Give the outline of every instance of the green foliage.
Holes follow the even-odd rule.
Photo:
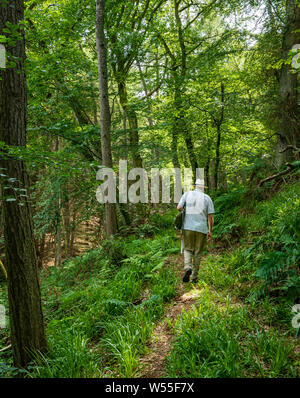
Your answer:
[[[222,195],[215,198],[214,202],[215,210],[215,220],[214,235],[217,239],[224,240],[231,245],[231,241],[239,238],[244,234],[245,230],[244,226],[239,223],[238,218],[239,217],[238,213],[239,209],[245,201],[248,191],[247,189],[239,189],[231,191],[227,194]],[[248,209],[252,205],[248,203]]]
[[[159,236],[151,240],[135,240],[131,238],[122,241],[118,239],[109,241],[109,247],[120,248],[130,256],[112,265],[108,256],[111,251],[107,247],[90,251],[64,263],[62,267],[45,271],[42,286],[44,301],[44,311],[48,321],[47,334],[50,341],[50,353],[45,357],[38,357],[32,366],[29,376],[34,377],[102,377],[112,367],[123,376],[132,377],[139,369],[139,355],[145,351],[146,344],[150,337],[156,320],[163,314],[163,305],[175,296],[178,279],[164,264],[166,258],[173,252],[178,251],[177,242],[175,247],[173,237]],[[139,303],[142,291],[150,291],[150,295]]]
[[[25,376],[26,372],[26,370],[18,368],[15,367],[4,362],[0,362],[0,378],[5,378],[10,377],[12,378],[17,377],[21,377]]]
[[[161,214],[161,212],[157,211],[150,215],[150,222],[156,226],[160,231],[168,229],[173,227],[173,221],[174,215],[173,217],[173,212],[168,211]]]
[[[145,352],[146,343],[149,339],[154,325],[153,321],[155,320],[149,310],[137,309],[138,310],[125,312],[122,317],[112,322],[105,324],[105,331],[107,337],[103,338],[102,343],[108,353],[109,357],[114,361],[117,361],[120,373],[125,377],[133,377],[136,372],[139,368],[139,355]]]
[[[234,263],[235,272],[252,269],[253,275],[253,288],[255,280],[260,280],[259,286],[256,286],[252,292],[250,299],[254,300],[267,294],[283,296],[295,300],[300,295],[300,276],[299,271],[300,241],[299,226],[300,219],[299,184],[290,184],[268,201],[260,201],[261,191],[238,190],[215,198],[216,216],[215,236],[217,240],[230,247],[236,242],[244,243],[249,246],[243,250],[239,249],[238,260],[229,259],[229,265]],[[225,257],[220,260],[228,262]]]
[[[245,308],[240,308],[226,299],[226,307],[214,304],[210,293],[207,291],[201,295],[198,305],[191,311],[182,313],[175,325],[175,340],[167,360],[168,377],[175,377],[284,377],[296,377],[296,370],[290,364],[295,355],[293,351],[293,346],[285,336],[281,336],[274,328],[263,329],[257,322],[254,315]]]
[[[300,296],[300,275],[299,271],[300,249],[300,234],[299,230],[300,214],[299,185],[291,185],[285,190],[281,192],[270,201],[262,205],[259,210],[259,214],[264,232],[264,235],[256,240],[248,250],[250,258],[256,262],[258,268],[254,275],[261,281],[261,285],[257,292],[254,293],[253,298],[257,297],[262,293],[268,292],[281,294],[289,296],[294,299]]]
[[[48,340],[50,348],[50,355],[46,357],[37,353],[35,363],[29,367],[28,377],[55,378],[97,378],[102,377],[101,369],[99,365],[101,362],[101,358],[98,354],[91,352],[90,344],[86,338],[78,333],[74,330],[70,331],[56,330],[55,336],[48,335]]]
[[[107,240],[102,240],[101,245],[103,253],[108,257],[111,264],[120,264],[122,260],[126,257],[126,244],[123,239],[105,239]]]
[[[215,199],[216,209],[220,217],[217,221],[232,238],[232,224],[241,231],[240,242],[236,241],[234,249],[228,246],[218,253],[209,253],[203,258],[199,272],[198,298],[192,310],[183,312],[172,327],[176,336],[166,363],[169,377],[297,377],[298,367],[291,337],[295,332],[291,325],[293,314],[291,310],[299,281],[297,271],[299,232],[297,226],[299,221],[295,213],[299,205],[299,186],[290,185],[269,200],[259,202],[247,191],[238,191]],[[51,350],[47,356],[37,356],[26,377],[136,377],[141,370],[139,358],[147,352],[147,345],[156,323],[163,316],[165,303],[170,302],[177,292],[178,278],[165,262],[170,255],[179,253],[179,243],[172,226],[173,213],[162,217],[151,216],[149,220],[165,220],[165,226],[151,239],[136,239],[134,234],[105,241],[102,247],[64,262],[62,267],[52,267],[42,271],[42,284],[43,308],[47,324],[47,335]],[[11,363],[5,359],[2,369],[3,375],[12,375],[18,370],[10,369]],[[220,234],[216,243],[223,241]]]
[[[295,302],[300,293],[299,258],[299,187],[290,185],[270,200],[263,202],[267,189],[245,188],[246,183],[254,187],[272,165],[278,121],[278,71],[285,61],[280,61],[285,4],[281,1],[272,2],[271,11],[259,8],[261,2],[211,1],[201,4],[198,17],[195,2],[130,1],[108,1],[106,23],[109,85],[112,122],[111,137],[114,166],[123,157],[132,162],[133,153],[139,150],[145,168],[158,167],[190,167],[193,151],[199,167],[209,167],[208,181],[216,167],[217,125],[222,118],[220,148],[220,186],[216,194],[229,186],[229,194],[215,196],[215,248],[223,252],[205,257],[200,270],[201,287],[212,286],[219,304],[229,292],[269,311],[269,318],[287,325],[290,321],[286,305]],[[54,2],[29,0],[25,12],[28,23],[6,24],[0,38],[5,45],[14,45],[20,37],[20,27],[26,30],[26,71],[28,91],[27,148],[8,147],[1,143],[1,154],[25,161],[32,185],[31,201],[36,237],[54,238],[60,228],[74,232],[78,226],[94,217],[102,222],[104,209],[95,199],[97,166],[101,163],[99,119],[97,58],[95,40],[95,3],[70,0]],[[51,349],[48,357],[38,357],[29,375],[43,377],[100,377],[111,374],[112,367],[122,376],[135,376],[139,365],[138,356],[143,354],[155,323],[163,313],[164,306],[176,293],[178,279],[166,264],[166,258],[180,250],[172,230],[175,212],[161,205],[135,207],[130,225],[121,227],[117,238],[101,241],[101,247],[66,261],[61,267],[41,271],[43,306]],[[230,377],[257,375],[268,377],[295,375],[287,365],[291,349],[277,332],[263,330],[241,309],[227,309],[225,313],[211,305],[206,295],[200,311],[184,315],[178,325],[178,336],[169,361],[170,374]],[[4,198],[13,203],[16,198],[4,196],[6,189],[13,188],[20,197],[27,198],[27,194],[2,170]],[[259,9],[261,31],[253,35],[247,28],[247,20],[255,16]],[[138,146],[132,146],[130,115],[137,122]],[[1,367],[1,373],[13,376],[19,372],[8,364]],[[274,309],[266,300],[275,298],[281,303]],[[66,228],[64,217],[71,209],[72,220]],[[14,67],[17,61],[8,54],[8,67]],[[220,97],[220,83],[224,84],[224,103]],[[1,6],[8,6],[8,0],[0,0]],[[173,12],[178,3],[179,16]],[[299,160],[292,165],[298,169]],[[241,326],[249,323],[248,330]]]
[[[149,224],[148,223],[144,223],[138,227],[135,227],[133,230],[136,235],[142,238],[146,237],[150,237],[158,233],[159,231],[159,230],[158,226]]]

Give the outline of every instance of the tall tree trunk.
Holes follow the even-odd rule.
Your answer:
[[[21,199],[12,187],[6,191],[12,200],[3,200],[5,251],[5,264],[8,275],[8,296],[10,324],[14,363],[18,367],[26,367],[33,357],[32,352],[37,351],[44,352],[48,346],[45,337],[37,263],[36,248],[34,240],[32,216],[28,199],[29,191],[29,182],[24,162],[7,155],[1,157],[0,165],[5,169],[4,174],[10,178],[15,178],[16,182],[10,184],[22,189],[26,189],[27,199]],[[0,140],[11,146],[26,146],[27,97],[26,80],[24,69],[25,53],[25,42],[24,31],[20,29],[20,39],[16,41],[13,47],[7,47],[7,51],[17,65],[12,67],[0,71]],[[2,4],[0,11],[0,34],[6,35],[3,30],[8,22],[15,26],[24,19],[24,0],[15,0],[12,8],[11,4]],[[7,184],[6,180],[1,182]]]
[[[74,254],[74,250],[75,250],[74,246],[75,242],[76,228],[76,216],[77,218],[76,206],[73,206],[71,225],[70,242],[70,253],[72,257]]]
[[[70,199],[68,189],[68,185],[65,186],[64,195],[64,203],[63,216],[64,220],[65,240],[64,238],[65,244],[65,254],[66,258],[72,257],[71,256],[71,225],[70,204]]]
[[[176,124],[178,124],[179,132],[180,130],[183,134],[188,153],[189,160],[193,171],[193,178],[196,179],[196,170],[198,167],[197,159],[194,148],[193,138],[186,121],[186,114],[184,106],[183,89],[186,80],[187,66],[187,55],[185,39],[184,35],[184,31],[180,15],[180,0],[174,0],[174,9],[177,32],[180,49],[180,73],[174,71],[175,83],[175,112],[179,112],[178,113]],[[178,135],[176,132],[175,139]]]
[[[217,190],[218,186],[219,167],[220,161],[220,152],[221,134],[221,127],[218,123],[217,128],[217,133],[216,152],[215,163],[214,178],[214,182],[215,184],[214,189]]]
[[[127,148],[127,119],[126,115],[124,111],[122,111],[122,119],[124,135],[123,141],[124,143],[124,148]],[[127,149],[124,154],[123,159],[127,160]]]
[[[61,252],[62,237],[61,224],[61,218],[60,209],[61,205],[60,190],[60,186],[57,194],[56,207],[56,227],[55,246],[55,266],[61,266],[62,261]]]
[[[105,0],[97,0],[96,5],[96,40],[98,59],[99,88],[100,102],[100,117],[101,139],[101,146],[103,163],[107,168],[112,168],[112,164],[111,141],[110,137],[111,119],[109,104],[108,82],[107,71],[107,52],[105,40],[104,26],[105,8]],[[117,232],[117,226],[116,207],[114,203],[107,203],[105,205],[105,226],[107,239],[109,238]]]
[[[194,145],[192,136],[186,124],[184,118],[184,126],[183,130],[185,138],[185,141],[188,152],[189,157],[189,161],[190,161],[193,173],[193,177],[195,180],[196,176],[196,169],[198,168],[198,164],[195,151],[194,149]]]
[[[178,78],[176,71],[173,71],[174,85],[175,83],[174,92],[173,108],[174,115],[172,123],[172,140],[171,144],[172,156],[172,161],[174,168],[180,168],[180,164],[178,154],[178,140],[181,130],[181,116],[178,112],[181,105],[181,97],[179,85],[177,84]]]
[[[278,167],[280,166],[285,162],[299,159],[299,154],[290,149],[280,154],[280,150],[284,149],[288,144],[296,147],[300,147],[300,120],[299,115],[300,113],[299,98],[297,91],[298,83],[298,72],[292,72],[292,66],[283,64],[281,71],[279,84],[280,106],[280,118],[279,131],[275,161]],[[287,19],[286,28],[283,37],[282,52],[285,59],[288,57],[289,52],[295,44],[300,44],[300,34],[299,30],[300,24],[300,8],[297,4],[297,0],[286,0],[286,7]]]
[[[208,121],[206,120],[207,139],[207,159],[205,167],[205,183],[208,188],[209,191],[210,189],[210,162],[211,160],[210,156],[211,146],[211,140],[209,136],[209,133],[208,129],[209,129],[208,125]]]
[[[210,173],[209,180],[209,186],[208,184],[209,188],[210,188],[214,189],[215,185],[215,175],[214,173]],[[215,166],[215,160],[213,159],[211,159],[209,168],[211,169],[209,170],[214,170]]]
[[[147,116],[148,124],[151,130],[153,129],[154,125],[153,117],[152,116],[152,107],[151,102],[146,83],[145,78],[144,78],[142,69],[139,62],[138,61],[138,66],[141,80],[144,92],[146,98],[145,98],[147,105]],[[152,155],[156,160],[157,164],[159,164],[159,153],[157,143],[155,138],[153,136],[153,145],[151,151],[152,151]]]
[[[148,91],[146,83],[141,66],[139,62],[137,62],[138,67],[141,81],[144,92],[146,102],[147,106],[147,118],[149,127],[152,128],[154,125],[153,119],[151,115],[152,113],[152,109],[151,102]]]
[[[224,84],[225,83],[221,82],[221,108],[220,115],[217,121],[217,132],[216,153],[215,163],[214,180],[214,187],[216,191],[218,187],[219,166],[220,162],[220,154],[221,134],[221,128],[224,118],[224,101],[225,89]]]
[[[130,149],[132,154],[133,164],[134,167],[141,168],[143,167],[142,163],[142,159],[140,154],[139,143],[138,122],[137,115],[135,111],[132,106],[128,102],[128,98],[126,84],[125,80],[119,80],[117,81],[119,93],[120,103],[124,111],[128,121],[129,127],[128,131],[129,135]]]
[[[55,191],[56,199],[56,224],[55,255],[55,266],[61,266],[62,259],[61,258],[61,243],[62,239],[61,226],[61,185],[59,180],[55,182],[56,193]],[[56,140],[55,151],[58,152],[59,150],[59,139],[57,136]]]
[[[208,191],[210,187],[209,186],[209,180],[210,164],[210,157],[208,156],[205,167],[205,185],[208,187]]]

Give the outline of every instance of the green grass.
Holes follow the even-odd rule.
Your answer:
[[[299,186],[291,184],[267,201],[258,201],[263,192],[257,191],[258,197],[246,190],[238,190],[215,199],[216,217],[214,251],[208,252],[202,262],[199,272],[199,298],[192,311],[182,313],[173,327],[175,336],[167,361],[168,377],[295,377],[299,375],[299,359],[296,354],[299,344],[291,322],[294,315],[291,310],[299,294],[299,220],[298,215],[300,190]],[[158,321],[164,314],[165,304],[171,301],[176,294],[178,283],[172,264],[165,264],[171,254],[179,254],[179,242],[172,227],[174,211],[162,216],[157,213],[150,216],[148,223],[142,224],[137,221],[132,228],[135,234],[103,242],[103,247],[66,261],[61,268],[51,267],[41,273],[43,310],[47,326],[46,331],[49,344],[49,351],[46,356],[37,356],[25,376],[30,377],[134,377],[140,373],[139,357],[147,352],[146,346]],[[20,371],[12,366],[11,350],[0,354],[0,375],[12,377]],[[3,282],[0,286],[0,298],[7,306],[6,287]],[[0,330],[0,341],[4,346],[8,336],[7,330]]]
[[[167,215],[158,218],[159,234],[155,228],[156,235],[149,239],[138,239],[131,235],[125,239],[121,237],[104,243],[103,248],[89,251],[82,255],[67,261],[60,268],[52,267],[41,272],[41,285],[43,310],[47,326],[46,331],[50,351],[44,356],[36,355],[36,360],[30,365],[26,377],[98,377],[118,375],[122,377],[133,377],[139,369],[139,357],[144,351],[156,322],[163,314],[165,304],[175,296],[178,282],[170,266],[165,266],[165,261],[170,255],[179,251],[179,243],[170,224],[173,218]],[[19,371],[12,366],[11,350],[0,355],[0,375],[11,377]],[[6,286],[1,284],[1,297],[7,301]],[[143,232],[151,233],[153,228],[150,224],[147,228],[143,225]],[[4,341],[7,336],[7,330],[1,332],[0,337]],[[139,299],[146,294],[145,300]]]
[[[239,190],[228,195],[224,195],[216,200],[216,247],[222,242],[222,249],[218,254],[210,253],[204,258],[200,267],[198,288],[203,290],[193,311],[182,314],[176,322],[174,343],[167,359],[168,377],[299,377],[300,362],[299,357],[299,343],[296,337],[297,332],[292,326],[292,319],[295,314],[290,311],[300,295],[299,257],[300,253],[299,217],[300,213],[300,186],[291,184],[268,201],[259,202],[244,191]]]
[[[91,378],[104,376],[101,370],[101,356],[97,353],[92,352],[89,340],[84,336],[80,334],[75,330],[70,329],[66,330],[62,328],[59,328],[54,331],[48,331],[48,340],[50,347],[50,353],[46,356],[37,355],[35,363],[29,367],[29,373],[27,373],[27,377],[52,378],[78,378],[87,377]]]
[[[84,255],[66,262],[61,269],[48,269],[43,277],[42,290],[45,317],[47,321],[47,334],[50,350],[46,357],[38,358],[32,365],[28,377],[96,377],[118,375],[122,377],[133,377],[139,369],[139,357],[144,351],[156,321],[163,315],[164,304],[174,298],[178,281],[173,272],[165,266],[165,260],[173,253],[178,251],[178,241],[172,232],[168,231],[151,239],[126,239],[112,244],[122,251],[117,257],[121,259],[118,264],[112,264],[102,249],[90,251]],[[149,297],[139,304],[139,299],[144,291],[149,292]]]
[[[204,288],[196,306],[191,311],[182,313],[175,324],[175,337],[172,348],[167,359],[167,369],[169,377],[202,377],[215,378],[220,377],[224,378],[249,377],[296,377],[299,373],[299,361],[294,350],[294,345],[287,333],[283,333],[275,327],[262,324],[254,308],[235,303],[228,295],[220,306],[219,296]]]

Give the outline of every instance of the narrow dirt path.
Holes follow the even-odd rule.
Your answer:
[[[195,286],[189,283],[185,284],[181,282],[178,289],[178,294],[169,306],[162,319],[155,328],[152,337],[151,341],[148,346],[149,353],[140,358],[141,370],[138,377],[147,378],[160,378],[165,376],[165,364],[170,348],[174,336],[172,332],[172,327],[169,326],[174,324],[175,320],[179,316],[183,309],[188,310],[202,291],[197,290]],[[174,270],[181,278],[183,273],[183,259],[180,257],[174,261],[175,268]]]

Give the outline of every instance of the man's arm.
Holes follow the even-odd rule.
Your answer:
[[[211,240],[212,238],[212,234],[214,222],[214,214],[212,213],[210,214],[208,214],[208,223],[209,229],[208,236],[208,240]]]
[[[183,194],[178,204],[177,209],[179,211],[181,211],[182,210],[185,203],[185,194]]]

